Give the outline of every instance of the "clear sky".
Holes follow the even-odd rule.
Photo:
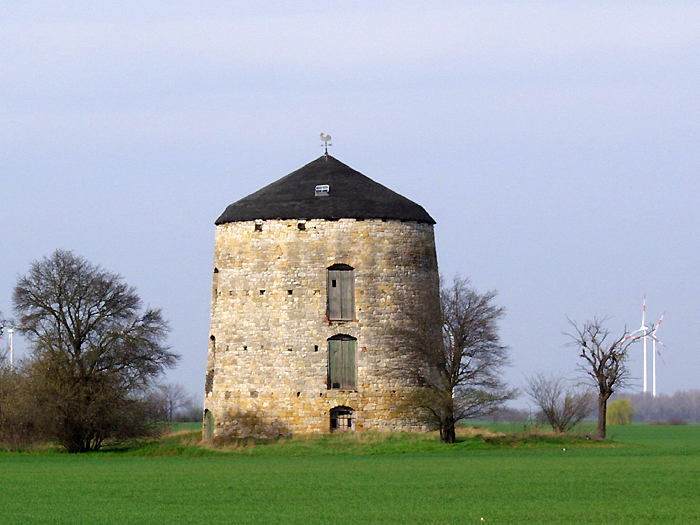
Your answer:
[[[29,1],[0,1],[0,239],[0,312],[11,315],[11,291],[18,275],[26,272],[31,262],[59,248],[69,249],[124,276],[149,305],[161,307],[172,325],[171,344],[184,358],[168,378],[202,397],[207,347],[215,220],[226,206],[320,156],[319,132],[333,135],[331,155],[425,207],[435,219],[440,270],[448,279],[459,271],[481,290],[498,289],[498,302],[508,309],[501,329],[514,363],[507,376],[514,387],[536,369],[573,373],[577,362],[575,349],[564,347],[567,321],[610,315],[610,329],[639,328],[644,293],[651,323],[668,311],[657,336],[667,345],[658,364],[658,391],[700,388],[700,254],[697,247],[700,212],[700,2],[456,1],[289,2],[277,1]],[[629,364],[641,388],[642,348],[638,345]]]

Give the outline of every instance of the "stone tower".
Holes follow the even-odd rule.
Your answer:
[[[382,186],[329,155],[325,155],[228,207],[216,222],[210,338],[205,389],[205,435],[272,436],[360,429],[400,430],[418,427],[416,422],[402,416],[398,408],[411,385],[409,380],[391,372],[393,361],[401,358],[394,333],[406,320],[408,302],[428,289],[429,300],[437,300],[438,274],[433,229],[434,220],[421,206]]]

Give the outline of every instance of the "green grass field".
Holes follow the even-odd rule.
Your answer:
[[[609,427],[616,446],[592,445],[584,440],[562,444],[552,439],[532,444],[472,440],[448,446],[414,436],[332,437],[319,440],[291,440],[273,445],[245,443],[226,453],[195,452],[195,447],[175,446],[175,440],[156,446],[80,455],[57,453],[8,453],[0,455],[0,524],[268,524],[459,524],[482,523],[501,524],[700,524],[700,425]]]

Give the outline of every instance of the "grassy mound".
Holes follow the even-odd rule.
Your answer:
[[[612,442],[601,443],[576,434],[561,434],[535,429],[524,432],[499,432],[488,428],[472,427],[462,427],[458,431],[456,444],[442,444],[437,433],[379,432],[370,431],[284,437],[272,439],[238,438],[215,438],[206,442],[201,441],[201,430],[177,429],[159,438],[120,444],[105,448],[99,453],[137,456],[258,456],[281,457],[310,456],[356,455],[365,456],[395,454],[435,453],[500,448],[556,448],[569,449],[594,446],[614,446]]]

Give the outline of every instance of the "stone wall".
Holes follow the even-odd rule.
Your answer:
[[[416,429],[416,422],[401,416],[398,409],[411,383],[392,372],[397,353],[396,327],[405,320],[407,302],[427,286],[437,298],[438,274],[432,225],[414,222],[342,219],[337,221],[315,220],[275,220],[225,223],[216,227],[216,233],[210,340],[205,405],[215,419],[214,435],[269,436],[326,432],[330,430],[329,411],[336,406],[346,406],[355,410],[355,429]],[[355,278],[355,321],[331,322],[326,318],[326,289],[327,267],[339,263],[353,266]],[[356,391],[328,389],[328,339],[338,333],[356,337]]]

